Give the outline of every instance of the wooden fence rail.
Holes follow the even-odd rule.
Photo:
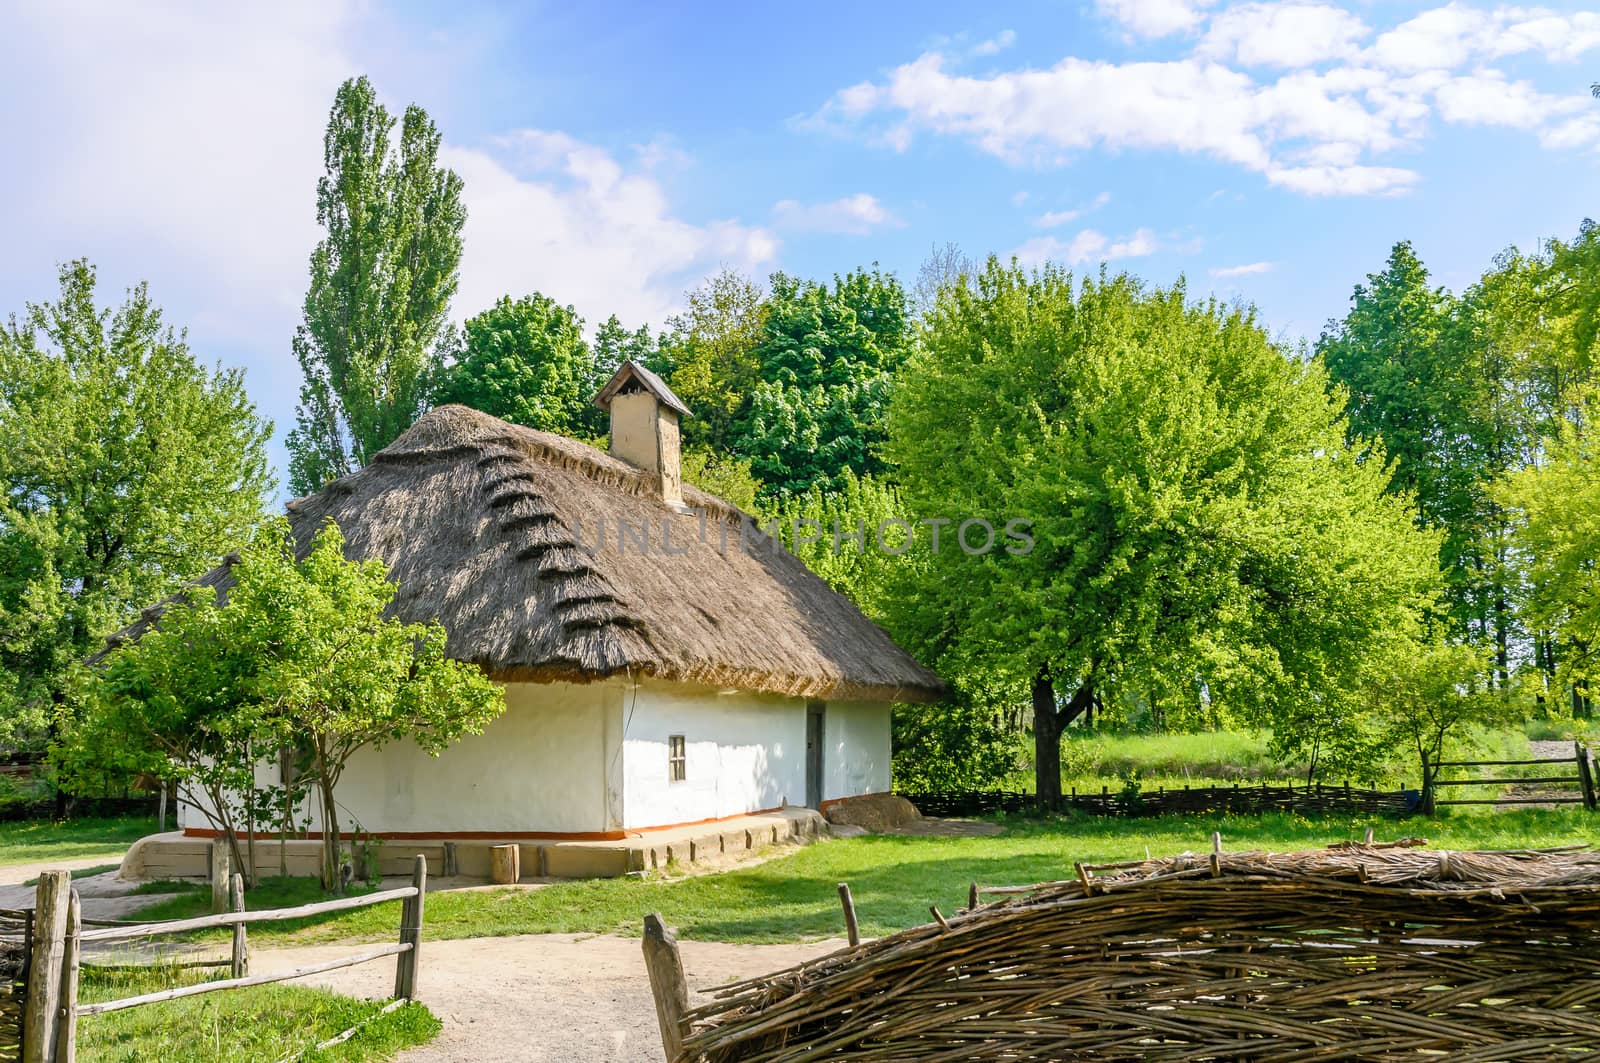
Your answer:
[[[29,957],[28,993],[23,1032],[23,1063],[75,1063],[76,1024],[80,1018],[209,993],[281,982],[397,955],[395,1004],[415,998],[418,979],[427,871],[425,856],[416,856],[411,886],[360,896],[279,909],[250,912],[244,910],[242,877],[231,876],[227,911],[203,917],[162,922],[130,922],[84,929],[78,898],[66,872],[47,872],[40,876],[33,919],[36,929]],[[231,977],[116,1000],[87,1004],[78,1003],[79,975],[85,965],[82,954],[84,944],[172,934],[222,927],[232,928],[230,959],[189,966],[229,966]],[[364,908],[395,900],[403,901],[398,942],[372,950],[279,973],[249,975],[247,926]]]
[[[1494,806],[1580,804],[1592,812],[1600,808],[1600,801],[1597,797],[1594,765],[1591,753],[1584,744],[1575,742],[1573,756],[1511,760],[1460,761],[1431,761],[1423,755],[1424,782],[1423,809],[1430,814],[1440,806],[1489,805]],[[1443,799],[1438,797],[1438,789],[1453,787],[1525,785],[1530,784],[1578,784],[1577,792],[1506,796],[1503,792],[1487,798],[1466,797]],[[1443,779],[1435,777],[1444,768],[1476,769],[1537,766],[1538,765],[1572,765],[1575,769],[1574,774],[1545,776],[1533,775],[1466,777]]]

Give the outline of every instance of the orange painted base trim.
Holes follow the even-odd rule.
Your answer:
[[[543,840],[548,841],[619,841],[656,832],[729,821],[750,816],[770,814],[782,811],[781,806],[721,817],[616,831],[588,832],[510,831],[377,832],[367,834],[341,832],[341,840],[360,840],[364,838],[374,838],[385,841]],[[217,829],[189,827],[182,832],[185,837],[215,839],[224,835]],[[301,832],[290,836],[290,840],[323,840],[322,832]],[[257,840],[277,840],[278,834],[258,831]]]

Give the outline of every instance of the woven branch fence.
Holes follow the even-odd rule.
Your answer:
[[[1077,879],[1028,888],[1018,895],[757,979],[732,984],[681,1016],[678,1061],[757,1061],[1214,1060],[1291,1061],[1448,1059],[1453,1063],[1600,1058],[1600,852],[1431,852],[1402,847],[1413,842],[1283,854],[1220,852],[1119,865],[1079,866]]]
[[[1062,796],[1062,808],[1103,816],[1153,816],[1177,814],[1295,812],[1306,814],[1371,814],[1400,817],[1421,811],[1422,795],[1418,790],[1383,791],[1346,785],[1236,785],[1152,789],[1135,792],[1120,792],[1104,788],[1098,792],[1072,792]],[[926,816],[967,816],[1036,810],[1038,801],[1034,794],[1011,791],[964,791],[902,794]]]

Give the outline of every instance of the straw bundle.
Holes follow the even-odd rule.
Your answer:
[[[1600,1057],[1600,854],[1586,851],[1435,852],[1388,846],[1346,845],[1327,850],[1286,854],[1221,853],[1079,869],[1078,879],[1040,885],[1016,897],[718,991],[713,1001],[688,1013],[683,1061],[944,1060],[1393,1060],[1447,1057],[1454,1063]]]

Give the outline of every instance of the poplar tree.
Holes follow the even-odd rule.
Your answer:
[[[294,431],[288,437],[292,489],[305,494],[361,466],[408,427],[426,407],[450,341],[447,312],[458,283],[465,211],[460,177],[437,163],[441,136],[423,108],[411,104],[404,113],[397,146],[390,141],[396,124],[364,76],[345,82],[337,92],[325,136],[325,172],[317,187],[317,220],[327,231],[310,258],[310,285],[292,347],[304,375]]]

